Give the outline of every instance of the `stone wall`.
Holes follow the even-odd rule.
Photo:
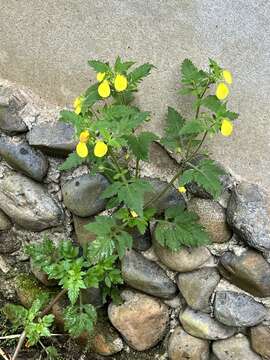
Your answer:
[[[161,247],[155,240],[155,225],[144,237],[134,234],[134,248],[128,252],[121,262],[121,267],[125,285],[121,293],[123,305],[109,304],[101,309],[93,337],[80,339],[84,345],[88,339],[92,353],[112,359],[144,359],[237,360],[270,359],[270,221],[270,202],[266,194],[256,185],[243,182],[239,183],[228,173],[223,179],[224,190],[217,202],[195,184],[189,187],[188,194],[184,200],[173,186],[158,205],[161,212],[172,203],[187,203],[188,208],[198,213],[201,223],[206,227],[213,241],[210,246],[171,252]],[[8,82],[1,82],[0,87],[0,210],[0,303],[21,301],[27,307],[38,293],[44,291],[54,291],[54,285],[37,269],[32,269],[23,250],[24,244],[41,241],[46,233],[55,243],[64,238],[69,239],[80,245],[93,240],[93,235],[85,232],[82,226],[93,219],[94,215],[104,211],[106,203],[98,197],[109,182],[101,175],[89,176],[86,168],[82,167],[72,172],[60,173],[58,168],[66,154],[74,149],[73,129],[57,122],[59,109],[51,107],[25,88],[18,89]],[[153,186],[159,187],[172,176],[179,165],[156,143],[151,150],[151,165],[145,164],[142,175],[153,177]],[[89,288],[84,295],[84,301],[100,306],[100,293]],[[58,303],[53,309],[58,325],[62,325],[62,310],[65,303]]]

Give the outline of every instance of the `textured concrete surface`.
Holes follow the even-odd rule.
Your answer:
[[[63,105],[68,104],[74,96],[84,89],[95,76],[87,67],[87,60],[91,58],[114,59],[118,54],[124,58],[152,62],[158,67],[142,86],[142,94],[137,100],[143,108],[153,112],[152,128],[161,131],[167,105],[177,106],[184,114],[188,113],[189,102],[184,101],[177,93],[180,62],[186,57],[190,57],[200,66],[206,65],[208,57],[216,59],[233,72],[234,80],[230,102],[235,110],[241,113],[240,119],[237,123],[234,136],[228,139],[217,137],[210,147],[216,158],[220,160],[236,174],[249,180],[261,183],[268,188],[270,184],[269,106],[270,78],[269,64],[270,58],[270,4],[269,0],[127,0],[0,0],[0,76],[27,86],[50,101]]]

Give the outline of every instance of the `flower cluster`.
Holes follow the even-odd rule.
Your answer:
[[[79,157],[83,158],[87,157],[89,153],[87,144],[89,143],[90,135],[89,130],[85,130],[81,132],[79,137],[79,141],[76,147],[76,151]],[[105,156],[108,150],[108,147],[103,141],[97,140],[94,146],[94,155],[97,157],[101,157]]]
[[[231,72],[228,70],[223,70],[222,73],[223,78],[224,82],[219,83],[216,89],[216,95],[219,100],[224,100],[228,97],[229,93],[229,90],[228,85],[231,85],[233,81]],[[221,128],[221,134],[226,137],[230,136],[232,133],[233,129],[233,125],[231,121],[227,118],[222,119]]]
[[[111,74],[107,74],[104,72],[98,72],[96,77],[98,82],[100,82],[100,84],[98,87],[98,93],[102,98],[106,98],[110,96],[111,92],[111,86],[113,86],[116,91],[117,92],[121,92],[127,89],[128,85],[128,81],[125,75],[121,74],[118,74],[111,76]]]

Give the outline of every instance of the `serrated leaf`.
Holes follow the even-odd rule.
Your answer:
[[[200,134],[206,130],[205,125],[200,121],[195,119],[190,121],[189,121],[184,124],[179,133],[180,133],[180,135]]]
[[[127,136],[126,138],[130,149],[138,160],[141,160],[146,161],[149,159],[149,155],[150,145],[151,145],[153,141],[157,140],[158,138],[154,133],[150,132],[143,132],[138,135],[139,136],[131,135]]]
[[[173,151],[174,151],[178,148],[180,148],[184,145],[185,139],[185,137],[180,135],[180,132],[185,123],[185,119],[173,108],[168,106],[167,123],[166,121],[165,133],[164,137],[161,139],[161,143],[166,147]]]
[[[118,56],[115,63],[114,68],[115,72],[118,73],[125,73],[129,68],[135,64],[135,62],[131,61],[122,62],[121,58]]]
[[[190,59],[186,59],[182,62],[181,66],[182,82],[184,83],[188,83],[192,82],[198,73],[198,69],[197,68],[192,62]]]
[[[161,246],[165,247],[173,251],[179,251],[183,247],[195,247],[203,245],[209,243],[209,238],[203,227],[198,222],[198,216],[195,214],[186,210],[181,207],[171,208],[165,211],[165,220],[158,220],[155,231],[155,238]]]
[[[214,95],[209,95],[201,101],[201,105],[205,106],[207,108],[212,111],[216,113],[221,109],[222,105],[221,101]]]
[[[57,168],[61,171],[66,171],[70,170],[74,168],[76,168],[81,165],[85,162],[85,159],[78,156],[76,152],[72,152],[74,153],[69,154],[65,161]]]
[[[136,85],[140,82],[141,82],[143,78],[149,75],[154,67],[152,64],[146,63],[134,69],[129,75],[129,81],[132,85]]]
[[[80,306],[69,306],[64,312],[64,322],[65,330],[67,330],[71,336],[75,338],[80,336],[84,332],[88,332],[90,335],[93,331],[94,327],[97,317],[97,313],[93,305],[89,304],[85,304]]]
[[[93,68],[96,72],[109,72],[110,70],[110,68],[108,64],[104,62],[97,60],[90,60],[89,62],[88,60],[88,65]]]
[[[120,259],[125,255],[127,249],[131,249],[132,247],[133,239],[131,235],[125,231],[121,231],[121,232],[117,234],[115,238],[116,242],[116,249]]]

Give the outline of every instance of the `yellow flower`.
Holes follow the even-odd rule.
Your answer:
[[[231,72],[228,70],[223,70],[222,74],[223,76],[224,81],[228,84],[230,84],[228,85],[232,84],[233,80]]]
[[[94,155],[97,157],[101,157],[105,156],[108,150],[108,146],[102,141],[97,141],[94,148]]]
[[[216,91],[216,95],[219,100],[224,100],[229,94],[229,90],[226,84],[224,83],[220,83],[217,87]]]
[[[221,129],[221,134],[226,137],[230,136],[232,134],[233,130],[233,125],[231,121],[229,119],[225,118],[222,120]]]
[[[82,109],[83,98],[84,97],[80,96],[75,99],[73,104],[74,108],[74,112],[78,115],[80,114]]]
[[[114,81],[114,86],[116,91],[119,92],[123,91],[127,88],[128,84],[127,78],[123,75],[119,74],[117,74]]]
[[[89,131],[87,130],[85,130],[81,132],[79,138],[80,142],[85,143],[87,143],[89,139],[90,135]]]
[[[98,72],[96,76],[96,78],[98,82],[102,82],[104,80],[106,73],[104,72]]]
[[[133,210],[131,210],[130,213],[133,218],[137,218],[138,216],[138,214]]]
[[[84,158],[88,156],[88,150],[87,145],[83,142],[79,142],[76,147],[76,151],[79,157]]]
[[[181,193],[186,193],[186,188],[184,186],[180,186],[179,188],[178,186],[178,191]]]
[[[98,88],[98,92],[101,97],[106,98],[110,96],[110,88],[108,80],[103,80],[100,84]]]

